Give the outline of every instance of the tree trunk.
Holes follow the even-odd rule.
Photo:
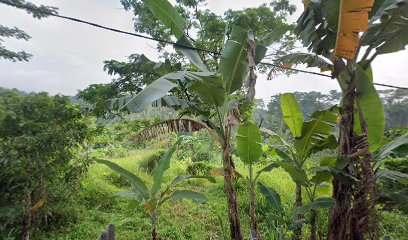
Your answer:
[[[311,227],[310,240],[317,240],[317,211],[313,209],[311,211],[311,216],[310,221]]]
[[[376,194],[376,188],[375,177],[371,163],[373,156],[369,151],[368,147],[365,123],[361,115],[359,117],[361,122],[362,136],[355,136],[354,133],[355,102],[356,94],[354,89],[350,89],[343,99],[343,106],[341,110],[341,118],[339,142],[339,158],[350,158],[350,164],[343,170],[347,173],[358,179],[359,181],[350,185],[336,179],[333,180],[333,197],[336,201],[332,211],[329,227],[329,239],[334,240],[362,240],[369,236],[369,239],[378,239],[378,224],[375,210]]]
[[[250,232],[251,236],[256,236],[257,239],[262,239],[262,238],[258,229],[257,223],[256,212],[256,191],[252,177],[253,176],[253,172],[252,165],[250,165],[250,179],[249,183],[250,203]]]
[[[228,126],[226,129],[226,146],[224,147],[223,154],[224,179],[224,185],[227,198],[227,204],[229,211],[230,230],[231,234],[231,239],[236,240],[243,240],[240,226],[240,220],[238,211],[237,196],[233,183],[234,165],[230,153],[230,129]]]
[[[23,217],[21,235],[21,239],[24,240],[28,240],[30,239],[30,235],[32,220],[31,208],[32,202],[31,197],[31,193],[27,190],[25,195],[24,200],[25,213]]]
[[[152,234],[152,240],[157,240],[156,226],[157,224],[157,217],[155,213],[152,213],[151,218],[152,227],[152,231],[151,236]]]
[[[295,206],[298,207],[302,206],[302,193],[301,184],[297,183],[296,184],[296,201]],[[294,230],[294,240],[300,240],[301,238],[302,233],[302,229],[301,228]],[[295,220],[300,220],[302,217],[301,213],[300,215],[299,213],[297,216],[296,214]]]
[[[352,190],[351,186],[344,183],[334,178],[333,183],[333,197],[335,200],[335,204],[333,208],[329,225],[329,239],[338,240],[347,240],[346,236],[348,231],[349,218],[351,205]],[[354,138],[353,128],[354,124],[354,108],[355,94],[354,90],[348,92],[346,96],[343,99],[343,106],[341,110],[341,118],[339,138],[339,157],[346,157],[350,154],[354,144],[353,138]],[[347,167],[343,170],[349,173],[349,167]]]

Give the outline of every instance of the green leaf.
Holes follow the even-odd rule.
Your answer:
[[[302,133],[299,140],[295,140],[295,146],[297,153],[299,159],[303,159],[309,156],[312,151],[319,151],[326,148],[328,149],[334,145],[334,149],[337,145],[337,142],[334,136],[335,135],[331,135],[337,121],[338,107],[333,107],[326,110],[317,111],[311,114],[312,121],[304,122],[302,126]]]
[[[122,109],[126,107],[129,111],[135,113],[140,112],[150,106],[155,101],[160,99],[164,96],[172,89],[177,86],[165,78],[169,77],[173,77],[175,73],[171,73],[164,76],[158,79],[151,84],[147,86],[140,92],[127,101],[122,107]]]
[[[184,18],[178,13],[177,9],[172,6],[171,3],[166,0],[143,0],[144,4],[146,5],[156,18],[160,20],[166,26],[171,29],[172,34],[179,40],[175,43],[182,46],[175,46],[175,50],[176,49],[190,60],[192,64],[202,71],[208,71],[205,66],[202,60],[197,51],[190,48],[194,47],[188,39],[186,35],[184,34],[185,22]],[[185,45],[187,48],[180,47]]]
[[[177,39],[181,39],[184,35],[185,21],[181,15],[178,12],[176,8],[174,8],[170,2],[166,0],[142,0],[146,7],[152,12],[153,16],[160,20],[166,27],[170,28],[172,33]]]
[[[408,174],[407,174],[400,172],[387,169],[379,169],[376,174],[377,178],[383,178],[388,179],[393,181],[397,181],[403,184],[407,185],[408,183]]]
[[[304,214],[313,209],[321,209],[330,208],[334,205],[335,201],[334,199],[330,198],[320,198],[306,205],[294,208],[293,210],[288,213],[289,218],[290,217],[293,217],[297,215]]]
[[[368,30],[363,40],[362,44],[367,45],[373,48],[377,48],[377,53],[382,54],[391,53],[403,50],[408,43],[408,0],[391,0],[379,1],[375,1],[377,6],[370,20]]]
[[[300,229],[305,225],[307,224],[307,221],[304,219],[294,220],[288,227],[288,230],[294,231]]]
[[[316,184],[320,184],[324,182],[329,182],[332,178],[332,174],[326,171],[321,171],[317,170],[315,174],[310,180],[312,183]]]
[[[184,48],[179,46],[175,46],[176,51],[177,50],[189,59],[192,64],[202,71],[208,71],[201,58],[197,51],[193,49],[190,49],[194,47],[190,42],[184,34],[183,37],[176,42],[179,45],[185,46],[191,48]]]
[[[260,45],[262,45],[266,47],[273,43],[278,42],[280,41],[285,33],[289,31],[289,29],[285,27],[278,27],[271,32],[261,37],[260,38],[258,41]]]
[[[246,46],[247,32],[236,26],[233,26],[231,34],[231,39],[228,40],[224,46],[221,52],[221,56],[220,60],[219,71],[223,76],[224,85],[227,93],[232,93],[237,90],[241,89],[244,80],[248,72],[248,64],[246,60],[247,53],[246,52]]]
[[[278,193],[272,188],[265,185],[259,182],[258,181],[258,186],[260,190],[260,191],[264,196],[271,207],[276,211],[280,213],[283,213],[284,210],[283,210],[280,197]]]
[[[294,161],[292,157],[291,157],[285,152],[277,148],[276,148],[272,151],[276,151],[274,152],[285,162],[292,162]]]
[[[239,125],[237,133],[237,149],[238,155],[243,163],[247,164],[252,164],[257,162],[259,158],[262,154],[262,139],[259,127],[256,124],[248,122],[249,123],[244,123]]]
[[[204,194],[188,190],[177,190],[179,191],[175,191],[170,197],[175,201],[181,201],[184,199],[189,199],[199,203],[206,203],[208,200],[206,196]]]
[[[115,196],[119,196],[132,198],[139,199],[140,196],[141,195],[131,191],[125,191],[127,192],[119,192],[113,195]]]
[[[277,167],[278,167],[278,165],[274,163],[273,163],[271,164],[270,164],[263,168],[257,172],[259,174],[264,172],[268,172]]]
[[[358,104],[367,127],[367,134],[370,151],[373,152],[378,149],[381,144],[382,139],[385,126],[385,117],[383,105],[381,99],[376,90],[373,84],[373,80],[372,76],[371,67],[368,67],[365,71],[361,66],[361,64],[357,64],[356,68],[356,72],[355,76],[356,80],[357,98]]]
[[[144,182],[138,177],[116,164],[112,162],[105,160],[96,160],[97,163],[103,164],[107,166],[124,177],[132,184],[132,188],[135,192],[135,193],[140,195],[143,200],[146,201],[149,199],[149,192]]]
[[[158,191],[160,190],[163,176],[165,171],[170,168],[170,161],[173,154],[176,150],[177,146],[179,145],[182,140],[181,137],[166,153],[158,162],[158,166],[154,174],[153,181],[154,179],[153,185],[151,191],[151,196],[155,196]]]
[[[206,73],[198,74],[200,73],[195,73],[196,78],[193,81],[189,87],[189,90],[195,93],[199,96],[200,100],[207,104],[217,106],[222,106],[225,102],[226,98],[226,94],[222,79],[219,75],[215,75],[214,73]]]
[[[259,64],[265,56],[268,49],[264,46],[260,45],[256,45],[255,50],[255,55],[254,60],[255,64]]]
[[[380,161],[386,157],[389,154],[400,147],[404,145],[408,145],[408,133],[407,133],[403,135],[390,142],[383,146],[376,152],[375,157],[376,161]]]
[[[172,108],[177,111],[181,109],[182,110],[196,107],[197,103],[188,101],[184,99],[182,99],[176,96],[163,96],[163,97],[153,102],[152,105],[154,107],[167,107]]]
[[[282,162],[277,162],[276,164],[281,167],[287,172],[288,172],[294,182],[301,184],[304,184],[308,182],[308,178],[306,173],[303,169],[299,169],[291,164],[290,163]]]
[[[290,93],[286,93],[281,95],[281,107],[284,121],[289,128],[294,138],[295,137],[300,137],[302,132],[302,125],[304,120],[303,117],[300,107],[294,95]]]
[[[270,130],[265,128],[260,128],[261,132],[268,134],[274,139],[276,139],[282,143],[285,147],[289,149],[290,147],[290,145],[280,136],[276,133]]]
[[[326,0],[324,1],[311,1],[309,5],[302,14],[297,21],[297,25],[295,31],[302,41],[303,45],[308,48],[309,51],[319,55],[322,55],[328,58],[331,50],[335,47],[337,27],[340,6],[339,5],[340,1],[336,0]]]

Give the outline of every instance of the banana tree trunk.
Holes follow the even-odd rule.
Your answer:
[[[253,169],[251,164],[250,167],[250,179],[248,185],[249,185],[250,201],[250,232],[251,236],[256,236],[257,239],[262,239],[261,235],[258,229],[257,223],[256,212],[256,194],[255,183],[253,180]]]
[[[157,222],[157,218],[156,213],[152,213],[151,218],[152,230],[151,234],[152,238],[152,240],[157,240],[157,234],[156,230]]]
[[[334,178],[333,183],[333,197],[335,200],[335,204],[332,210],[329,226],[329,239],[336,240],[343,240],[350,239],[347,237],[350,229],[350,215],[352,191],[351,185],[346,184]],[[348,157],[354,147],[354,134],[353,130],[354,122],[354,111],[355,91],[350,91],[343,97],[343,106],[341,110],[341,118],[339,138],[339,157]],[[347,167],[343,170],[351,174],[351,167]]]
[[[372,166],[372,161],[373,157],[368,148],[366,125],[360,110],[356,112],[359,114],[360,123],[355,123],[355,104],[356,94],[353,89],[348,91],[343,100],[343,106],[341,110],[341,118],[339,144],[339,158],[349,158],[350,162],[344,171],[358,179],[358,181],[350,185],[335,179],[333,182],[333,196],[336,201],[332,211],[329,227],[329,239],[336,240],[347,240],[378,239],[378,221],[375,208],[377,190],[376,189],[375,175]],[[361,137],[354,134],[354,124],[360,124],[362,132]]]
[[[311,213],[310,221],[311,227],[310,240],[317,240],[317,211],[313,209],[312,208]]]
[[[227,198],[227,204],[229,211],[230,231],[231,235],[231,239],[236,240],[243,240],[242,236],[240,224],[240,219],[238,211],[237,194],[233,184],[234,165],[232,158],[230,154],[230,129],[231,128],[227,127],[226,136],[226,143],[223,150],[223,156],[224,178],[224,185]]]
[[[296,183],[296,201],[295,206],[298,207],[302,206],[302,193],[301,184],[297,183]],[[299,228],[294,231],[294,240],[301,240],[302,230],[303,229]],[[296,214],[295,220],[300,220],[302,217],[301,213],[300,215],[299,213],[297,216]]]

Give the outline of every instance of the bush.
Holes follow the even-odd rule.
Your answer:
[[[211,156],[209,152],[205,151],[200,151],[196,153],[195,153],[192,158],[193,162],[210,162],[211,160]]]
[[[202,162],[195,162],[187,166],[186,172],[191,175],[197,176],[198,175],[210,175],[210,171],[215,168],[214,165],[208,163]]]
[[[123,176],[115,172],[109,172],[106,178],[108,180],[114,185],[118,187],[130,187],[129,181]]]
[[[145,159],[143,159],[140,163],[140,168],[144,171],[151,173],[155,170],[158,165],[159,160],[165,155],[166,151],[165,150],[161,150],[154,153]]]
[[[404,158],[398,158],[388,159],[385,161],[384,162],[384,167],[390,170],[398,171],[404,173],[408,174],[408,157]]]
[[[399,182],[388,179],[382,179],[379,186],[381,198],[381,202],[384,203],[384,209],[391,210],[396,207],[401,211],[408,213],[408,201],[407,203],[408,195],[408,189],[407,185],[405,185]],[[384,161],[384,167],[387,169],[403,173],[408,174],[408,157],[404,158],[400,158],[388,159]]]
[[[380,218],[381,216],[380,223],[380,232],[383,237],[388,236],[390,240],[391,239],[406,239],[408,235],[408,216],[397,211],[393,212],[382,212]]]
[[[82,115],[83,111],[76,106],[71,105],[68,98],[59,95],[51,97],[44,93],[22,95],[13,90],[0,90],[0,224],[0,239],[11,237],[21,239],[35,234],[37,230],[42,226],[41,219],[50,219],[48,210],[60,203],[66,203],[67,199],[59,198],[61,192],[56,186],[64,186],[64,191],[71,191],[74,186],[78,185],[80,180],[86,172],[91,161],[87,156],[77,154],[85,148],[92,138],[92,124]],[[3,211],[9,209],[13,211],[3,215]]]

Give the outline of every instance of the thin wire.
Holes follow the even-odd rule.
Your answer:
[[[106,30],[113,31],[113,32],[120,33],[133,36],[150,40],[167,44],[188,49],[200,51],[215,54],[220,54],[220,53],[200,48],[192,47],[162,39],[160,39],[143,35],[135,33],[125,31],[113,28],[90,22],[75,18],[61,15],[57,14],[50,14],[53,16],[64,19],[84,24],[99,28]]]
[[[320,76],[332,78],[332,76],[327,74],[317,73],[319,72],[314,72],[298,69],[293,68],[289,67],[282,66],[270,63],[260,62],[260,64],[269,66],[278,67],[283,69],[295,71],[304,73],[317,75]]]
[[[95,23],[75,18],[57,14],[49,14],[52,16],[67,20],[72,21],[79,23],[88,25],[106,30],[114,32],[133,36],[146,39],[171,45],[178,47],[199,51],[209,53],[216,55],[220,55],[220,52],[217,52],[205,49],[189,46],[166,40],[152,37],[139,34],[125,31],[105,26]],[[295,71],[303,73],[315,75],[332,78],[332,76],[330,75],[309,71],[292,68],[264,62],[260,62],[259,64],[276,67],[283,69]],[[399,89],[408,90],[408,87],[403,87],[385,84],[378,83],[374,83],[374,85],[392,88]],[[8,2],[5,4],[17,7],[19,6]]]
[[[216,55],[220,55],[220,52],[217,52],[201,48],[186,46],[185,45],[162,39],[156,38],[135,33],[125,31],[105,26],[91,22],[71,17],[61,15],[57,14],[52,14],[53,16],[64,19],[84,24],[99,28],[106,30],[133,36],[142,38],[171,45],[175,46],[203,52],[210,53]],[[315,72],[281,66],[276,64],[268,63],[264,62],[258,63],[267,66],[277,67],[283,69],[309,74],[316,75],[324,77],[333,78],[331,75]],[[408,88],[385,84],[378,83],[374,83],[374,85],[392,88],[399,89],[408,90]]]

